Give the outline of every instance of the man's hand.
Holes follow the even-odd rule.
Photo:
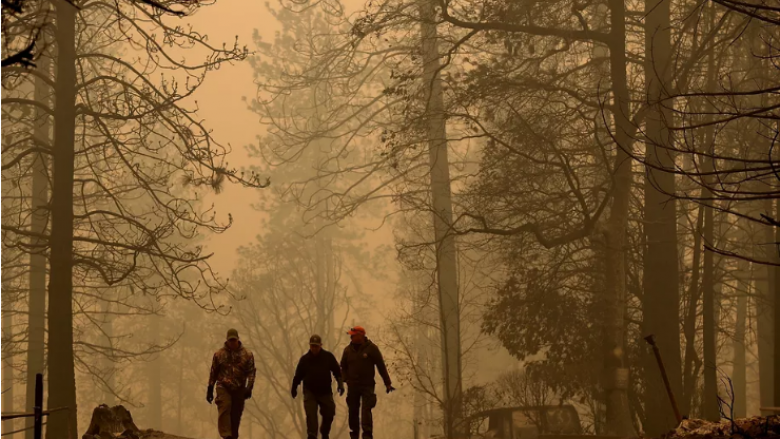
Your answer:
[[[252,396],[252,388],[246,388],[244,392],[244,398],[246,399],[250,399]]]
[[[292,388],[291,391],[291,395],[294,400],[297,396],[298,392],[297,393],[297,388]]]
[[[337,390],[339,395],[339,396],[343,396],[345,390],[343,385],[339,385]]]
[[[209,385],[207,391],[206,401],[210,404],[212,403],[214,399],[214,395],[213,393],[214,389],[212,385]]]
[[[386,390],[388,394],[396,390],[392,385],[387,385],[386,388]]]

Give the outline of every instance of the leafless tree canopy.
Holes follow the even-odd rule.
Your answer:
[[[486,437],[478,418],[493,409],[520,406],[571,406],[586,432],[606,435],[659,437],[678,423],[668,401],[667,384],[684,416],[712,420],[748,416],[780,404],[780,320],[775,313],[780,299],[780,7],[768,0],[287,0],[265,5],[188,0],[2,0],[2,339],[4,411],[32,411],[34,373],[45,372],[47,407],[74,407],[48,417],[48,439],[75,436],[97,403],[130,406],[139,424],[189,437],[213,437],[215,411],[202,400],[208,362],[229,328],[238,328],[243,344],[253,351],[259,374],[253,399],[247,403],[242,437],[305,437],[304,407],[288,393],[294,367],[315,332],[339,358],[350,326],[363,325],[386,356],[399,392],[378,399],[376,437]],[[346,407],[340,402],[332,439],[347,438]],[[645,337],[654,334],[665,368],[665,381]],[[3,432],[32,425],[17,420]]]

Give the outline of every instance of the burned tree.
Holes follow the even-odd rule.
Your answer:
[[[80,295],[99,297],[104,286],[131,288],[138,292],[159,297],[180,296],[209,306],[202,300],[224,289],[224,284],[213,276],[201,248],[187,246],[187,241],[206,229],[218,233],[230,225],[216,220],[214,211],[200,208],[195,201],[202,187],[219,190],[221,184],[233,181],[257,187],[264,186],[256,177],[239,174],[224,161],[228,150],[218,144],[182,101],[191,96],[206,77],[206,72],[219,64],[243,59],[247,53],[239,46],[219,48],[210,46],[203,35],[168,23],[171,16],[183,15],[197,6],[187,2],[165,6],[136,3],[58,2],[52,20],[57,66],[51,86],[58,97],[54,108],[20,94],[3,100],[3,108],[40,108],[50,116],[54,131],[53,143],[18,142],[13,149],[3,149],[3,171],[23,176],[23,170],[36,155],[48,156],[52,198],[48,210],[49,232],[27,230],[25,224],[2,224],[8,246],[32,237],[46,242],[49,262],[49,407],[74,407],[68,412],[56,412],[49,421],[49,436],[76,434],[74,369],[79,348],[92,353],[103,349],[74,338],[74,299]],[[204,62],[182,63],[170,50],[195,46],[208,51]],[[137,63],[116,55],[120,42],[129,43],[141,62]],[[168,69],[173,72],[157,83],[149,78]]]

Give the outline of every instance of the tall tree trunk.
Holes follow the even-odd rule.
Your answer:
[[[421,0],[420,6],[423,72],[423,80],[425,92],[426,123],[430,162],[430,179],[434,230],[442,343],[442,358],[444,389],[445,436],[454,437],[463,430],[462,419],[462,392],[459,295],[457,274],[456,245],[454,237],[450,232],[452,221],[452,207],[448,155],[448,148],[442,86],[439,72],[440,66],[434,6],[432,0]]]
[[[326,233],[324,237],[324,244],[326,260],[325,266],[326,270],[326,275],[325,279],[327,287],[327,295],[328,299],[327,304],[326,322],[323,336],[332,341],[331,347],[337,345],[337,339],[338,335],[335,329],[336,323],[334,319],[334,313],[336,297],[336,293],[338,278],[334,248],[332,236],[329,229],[322,231]]]
[[[774,400],[774,378],[776,365],[774,361],[774,322],[775,314],[773,293],[770,288],[770,278],[773,271],[770,266],[766,265],[761,270],[761,282],[757,283],[756,300],[757,334],[760,392],[760,406],[771,406]],[[772,58],[768,50],[770,43],[764,37],[761,24],[752,21],[747,24],[745,31],[743,55],[748,69],[743,80],[746,90],[768,88],[768,77],[775,73],[775,67],[768,60]],[[766,125],[764,121],[754,120],[747,129],[751,138],[749,158],[762,160],[773,151],[773,141],[766,142],[775,135]],[[755,233],[752,256],[757,259],[771,261],[777,259],[777,248],[772,245],[775,236],[771,227],[754,223]],[[770,198],[760,201],[751,203],[751,216],[758,218],[762,215],[772,215],[774,209]],[[750,104],[756,107],[763,107],[769,104],[766,94],[753,95]],[[772,190],[766,184],[755,180],[748,181],[750,189],[757,192]]]
[[[317,217],[318,229],[314,238],[316,295],[314,299],[316,308],[316,319],[313,330],[322,338],[326,345],[335,345],[338,341],[337,336],[331,330],[334,324],[332,317],[335,289],[335,283],[332,241],[330,230],[324,222]],[[321,119],[321,114],[326,113],[331,103],[327,97],[322,101],[321,96],[329,96],[328,92],[319,87],[312,87],[311,92],[311,98],[314,103],[313,109],[314,115],[307,121],[313,131],[321,130],[324,124]],[[316,141],[312,148],[313,152],[312,158],[315,168],[323,163],[323,147]],[[324,181],[317,179],[315,192],[309,196],[316,197],[323,192]],[[315,203],[322,214],[327,208],[327,203]],[[309,15],[309,26],[313,29],[312,17]],[[310,62],[315,63],[314,59],[310,57]]]
[[[758,271],[755,295],[755,313],[757,320],[757,338],[760,391],[760,403],[762,407],[772,406],[774,399],[774,384],[775,364],[773,360],[775,340],[773,336],[775,311],[770,279],[774,270],[768,265],[762,265]],[[770,244],[774,242],[774,233],[771,227],[760,224],[754,224],[757,236],[754,242],[754,259],[772,261],[777,259],[775,246]],[[760,214],[769,215],[773,212],[772,200],[762,200],[753,213],[758,218]],[[756,136],[757,141],[762,138]]]
[[[630,158],[626,150],[632,149],[631,124],[628,118],[629,110],[629,97],[626,70],[627,65],[625,23],[625,5],[623,0],[608,0],[610,14],[610,73],[614,98],[614,134],[618,145],[614,156],[613,197],[606,229],[604,233],[606,250],[605,279],[606,286],[605,317],[603,332],[604,389],[605,393],[607,434],[629,436],[634,434],[628,402],[628,381],[629,371],[625,353],[625,319],[627,268],[626,263],[626,239],[629,202],[632,182]]]
[[[423,439],[421,431],[423,422],[422,414],[424,408],[422,404],[420,392],[415,390],[413,405],[414,403],[413,412],[413,422],[412,439]]]
[[[772,267],[764,265],[759,270],[756,283],[756,300],[757,334],[760,392],[760,405],[771,406],[773,399],[774,376],[773,349],[774,313],[770,279],[773,272]],[[745,78],[749,88],[757,87],[761,88],[765,82],[764,73],[767,67],[759,57],[766,54],[765,45],[760,33],[760,27],[751,22],[746,29],[746,44],[743,51],[745,62],[749,67],[749,77]],[[751,229],[753,233],[751,237],[752,250],[750,254],[754,259],[771,261],[775,259],[776,251],[771,244],[774,240],[773,228],[761,224],[753,223]],[[750,147],[747,158],[762,159],[772,148],[771,142],[765,142],[767,136],[771,137],[760,121],[745,128],[750,134]],[[762,215],[771,215],[773,211],[772,200],[766,200],[747,202],[747,212],[751,217],[758,218]],[[747,182],[748,191],[758,193],[767,190],[766,186],[758,181],[752,180]],[[753,105],[762,106],[767,103],[763,96],[753,96]]]
[[[702,285],[703,291],[703,342],[704,376],[703,414],[705,419],[713,421],[719,420],[718,401],[716,373],[717,366],[716,357],[716,331],[714,289],[714,269],[713,252],[705,247],[704,254],[703,279]],[[705,216],[704,239],[705,245],[713,246],[714,225],[713,210],[708,201],[705,210]],[[710,164],[707,169],[712,169]]]
[[[148,398],[148,427],[158,430],[162,430],[162,400],[161,389],[162,385],[161,374],[161,367],[162,359],[159,353],[156,357],[147,364],[148,383],[149,389]],[[161,317],[157,315],[152,315],[150,325],[150,340],[153,345],[158,346],[160,339],[160,321]]]
[[[51,196],[50,268],[48,322],[48,377],[49,381],[48,408],[65,407],[69,409],[53,413],[47,417],[47,439],[73,439],[77,437],[77,419],[73,325],[73,203],[76,78],[75,27],[76,7],[68,1],[58,0],[56,4],[56,28],[55,32],[57,51],[56,98],[54,119],[53,182]]]
[[[332,311],[334,303],[335,285],[335,280],[332,241],[329,230],[325,228],[318,232],[314,238],[316,273],[316,295],[315,300],[316,308],[316,320],[314,323],[314,332],[322,337],[326,345],[332,343],[336,343],[335,335],[332,330],[334,323],[332,319]]]
[[[674,159],[670,153],[674,141],[667,125],[672,119],[668,94],[671,84],[671,49],[670,2],[663,0],[645,0],[645,76],[649,109],[646,118],[646,176],[644,186],[645,203],[644,207],[646,246],[643,275],[643,329],[645,334],[655,334],[672,391],[679,398],[682,393],[682,384],[679,327],[679,290],[675,190]],[[676,426],[676,419],[665,393],[661,391],[664,387],[652,350],[646,349],[643,356],[646,388],[645,397],[645,411],[647,415],[646,434],[656,437]]]
[[[708,420],[715,421],[719,420],[717,381],[716,332],[717,325],[714,283],[714,252],[705,247],[704,254],[703,279],[702,285],[703,291],[703,348],[704,372],[703,417]],[[705,205],[704,245],[714,247],[714,221],[712,193],[709,189],[705,188],[702,195]],[[706,88],[709,92],[715,89],[715,54],[711,49],[708,55]],[[710,154],[714,148],[714,130],[711,125],[705,128],[704,146]],[[709,5],[707,12],[707,19],[710,27],[714,26],[715,15],[713,5]],[[713,159],[704,158],[704,170],[714,170]],[[707,184],[711,184],[710,179],[706,179]]]
[[[116,370],[114,366],[113,351],[113,338],[114,312],[111,300],[112,295],[107,292],[108,296],[102,302],[102,309],[105,320],[102,333],[104,334],[105,341],[107,348],[107,356],[102,359],[103,367],[101,368],[105,375],[105,387],[103,393],[102,402],[110,407],[116,405],[116,396],[115,398],[116,386],[115,382],[116,376]]]
[[[314,332],[322,336],[324,329],[325,320],[326,286],[326,280],[323,240],[319,233],[314,237],[315,263],[315,281],[316,295],[314,301],[316,308],[316,321],[314,322]]]
[[[428,354],[430,347],[428,341],[428,336],[427,332],[431,322],[428,317],[430,309],[428,305],[427,292],[424,288],[419,288],[420,283],[414,281],[413,286],[420,289],[417,294],[416,305],[417,309],[415,311],[417,323],[415,344],[417,365],[415,373],[415,378],[421,381],[430,374],[429,367]],[[429,436],[426,413],[427,401],[423,389],[414,389],[414,400],[413,439],[427,439]]]
[[[774,342],[774,309],[772,293],[770,286],[769,278],[774,270],[770,265],[764,265],[758,271],[754,304],[756,317],[758,353],[758,366],[759,396],[762,407],[771,407],[773,403],[775,364],[773,360],[774,352],[773,346]],[[760,237],[754,248],[757,248],[756,257],[760,260],[767,259],[774,260],[770,247],[775,247],[764,243],[771,243],[774,239],[771,227],[759,226]],[[771,206],[765,213],[771,212]]]
[[[739,260],[736,276],[738,281],[739,290],[737,300],[736,319],[733,339],[732,343],[733,357],[732,362],[733,366],[732,377],[734,403],[733,407],[734,411],[734,416],[742,418],[746,416],[747,408],[746,402],[747,394],[745,338],[748,302],[748,296],[750,295],[751,285],[749,273],[750,264],[745,260]],[[752,271],[755,272],[757,267],[753,267]]]
[[[688,294],[688,305],[684,321],[684,332],[686,343],[683,376],[683,396],[680,407],[682,414],[691,416],[693,400],[697,387],[701,362],[696,349],[696,324],[698,317],[698,307],[701,290],[699,283],[700,279],[702,246],[701,239],[704,217],[704,210],[701,205],[698,209],[696,228],[694,232],[692,274]]]
[[[774,266],[773,286],[775,319],[774,320],[774,338],[775,342],[774,347],[774,391],[773,406],[780,407],[780,310],[780,265]],[[778,246],[780,242],[780,227],[775,227],[775,242],[773,258],[774,262],[780,262],[780,255],[778,255]],[[775,200],[775,217],[776,221],[780,221],[780,201]]]
[[[179,356],[178,385],[177,417],[177,428],[176,430],[178,435],[183,436],[184,434],[183,430],[182,417],[184,398],[184,379],[183,381],[185,366],[185,356],[188,345],[187,320],[183,321],[183,337],[179,344],[181,352]]]
[[[14,400],[14,380],[13,357],[10,352],[13,330],[13,301],[7,299],[2,301],[2,340],[3,344],[2,367],[2,403],[3,411],[8,412],[13,412],[15,407]],[[2,422],[2,433],[15,430],[15,420],[7,420]],[[8,435],[9,439],[13,439],[16,435]]]
[[[35,374],[44,372],[46,309],[46,271],[47,261],[45,253],[46,240],[32,236],[31,241],[29,280],[29,306],[26,393],[26,410],[32,413],[35,402]],[[32,210],[30,230],[33,235],[44,235],[48,219],[48,182],[46,156],[42,154],[36,154],[32,164],[32,183],[31,206]],[[35,141],[50,148],[51,142],[49,114],[36,107],[34,137]],[[35,100],[46,107],[50,107],[52,91],[45,81],[36,76],[35,83]],[[49,56],[42,56],[37,62],[38,73],[47,78],[51,77]],[[33,439],[33,418],[27,418],[25,422],[26,431],[25,435],[26,439]]]

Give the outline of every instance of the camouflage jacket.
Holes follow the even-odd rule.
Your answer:
[[[235,351],[230,350],[226,345],[214,354],[210,373],[209,386],[217,385],[228,390],[236,390],[244,387],[252,389],[254,384],[256,371],[253,354],[248,350],[241,346]]]

